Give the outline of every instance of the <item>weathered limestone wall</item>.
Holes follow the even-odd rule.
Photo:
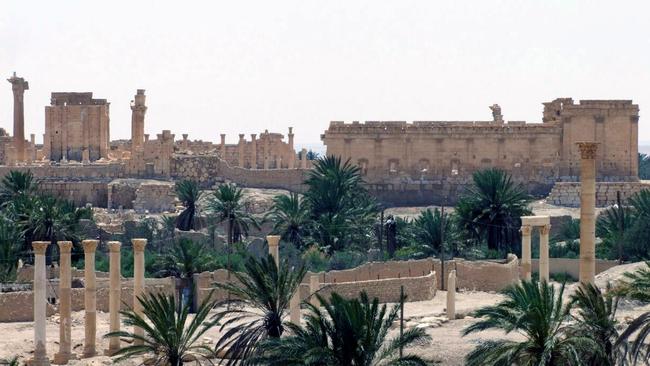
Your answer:
[[[84,206],[88,203],[96,207],[106,207],[108,200],[108,186],[106,182],[94,182],[90,181],[70,182],[61,182],[41,181],[39,185],[39,190],[57,197],[74,202],[78,206]]]
[[[646,189],[650,189],[650,182],[646,181],[638,182],[596,182],[596,207],[603,207],[615,204],[617,199],[617,191],[621,191],[621,198],[622,202],[626,202],[628,198],[642,190]],[[555,205],[573,207],[579,207],[580,203],[580,182],[557,182],[553,187],[546,201]]]
[[[0,293],[0,322],[20,322],[33,321],[34,317],[34,304],[33,291],[20,291],[14,292]],[[48,303],[46,305],[46,312],[47,316],[53,315],[56,311],[55,307]]]
[[[136,212],[141,213],[147,211],[151,213],[168,212],[173,212],[178,202],[174,188],[174,182],[152,181],[148,181],[140,184],[135,193],[136,197],[133,203],[133,208]]]

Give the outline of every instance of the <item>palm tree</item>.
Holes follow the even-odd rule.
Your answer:
[[[429,254],[440,253],[442,242],[442,224],[443,216],[441,212],[437,207],[434,210],[428,209],[421,211],[419,216],[415,218],[413,222],[414,228],[414,235],[422,245],[422,251]],[[448,242],[454,240],[455,230],[452,220],[449,219],[450,214],[444,213],[444,229],[445,241]]]
[[[456,208],[456,212],[462,226],[476,237],[487,237],[488,248],[492,250],[513,250],[513,244],[519,243],[520,216],[531,215],[528,205],[531,199],[521,184],[515,184],[510,175],[500,169],[488,169],[473,173],[473,184],[459,200]]]
[[[195,218],[197,209],[196,205],[200,198],[201,194],[198,185],[195,181],[188,180],[184,180],[176,183],[175,188],[176,193],[183,204],[185,208],[177,218],[177,227],[179,230],[186,231],[194,230],[196,226]]]
[[[283,241],[289,242],[293,244],[298,248],[302,248],[306,227],[310,224],[309,211],[305,204],[298,194],[293,192],[288,195],[279,195],[273,198],[273,205],[269,213],[266,215],[265,220],[269,220],[273,222],[273,233],[281,235]]]
[[[0,283],[5,282],[11,282],[15,280],[18,262],[19,257],[22,251],[20,246],[21,236],[14,223],[3,216],[0,216]]]
[[[189,312],[189,305],[184,305],[179,312],[174,297],[161,294],[148,294],[138,298],[142,306],[143,315],[138,315],[132,310],[120,311],[123,317],[123,321],[126,326],[135,326],[144,330],[144,336],[126,331],[109,332],[104,338],[117,337],[125,338],[129,341],[143,341],[142,345],[131,344],[121,349],[114,354],[116,361],[142,355],[151,354],[151,358],[142,364],[181,366],[185,362],[195,361],[198,366],[202,360],[212,363],[209,359],[214,355],[208,346],[196,344],[202,335],[215,325],[207,320],[209,312],[214,304],[207,300],[200,305],[195,315],[191,320],[188,316]]]
[[[329,301],[317,294],[321,307],[306,303],[309,313],[306,317],[306,324],[302,327],[290,324],[292,335],[279,339],[267,340],[264,345],[265,352],[255,360],[262,364],[275,365],[326,365],[330,366],[365,365],[428,365],[427,361],[415,355],[400,355],[400,349],[429,341],[430,337],[420,328],[413,328],[405,331],[403,335],[387,340],[387,335],[393,323],[397,320],[400,309],[399,304],[389,310],[385,304],[380,307],[377,297],[371,301],[363,291],[358,299],[347,300],[333,292]]]
[[[236,283],[214,284],[219,288],[224,289],[234,296],[233,300],[227,300],[217,305],[231,304],[236,306],[216,312],[214,318],[215,322],[221,322],[221,331],[230,326],[217,343],[216,348],[217,354],[223,355],[229,359],[228,365],[236,364],[240,360],[248,359],[259,352],[259,344],[267,338],[278,338],[283,334],[286,324],[284,319],[292,297],[299,289],[300,284],[306,273],[304,266],[290,269],[286,261],[282,262],[279,269],[273,257],[269,254],[268,258],[257,259],[253,257],[249,258],[245,265],[245,269],[243,273],[234,272]]]
[[[578,335],[586,335],[593,339],[599,347],[597,351],[581,355],[584,364],[593,365],[611,366],[615,365],[620,356],[615,344],[619,336],[617,328],[616,312],[618,305],[618,297],[614,296],[611,290],[611,286],[607,285],[607,291],[604,295],[599,288],[592,284],[581,285],[571,297],[571,304],[576,310],[573,317],[576,322],[573,332]]]
[[[650,358],[650,348],[646,342],[647,337],[650,332],[650,311],[642,314],[631,322],[627,327],[620,335],[615,345],[614,346],[621,349],[629,360],[631,365],[636,365],[640,358],[644,361],[642,364],[647,365]],[[634,340],[631,340],[634,335]]]
[[[18,356],[14,356],[13,358],[7,359],[0,359],[0,365],[13,366],[19,366]]]
[[[222,184],[213,193],[208,202],[207,209],[216,219],[218,223],[226,222],[227,226],[227,242],[229,246],[234,242],[240,241],[242,236],[247,236],[251,226],[259,230],[259,225],[257,221],[251,214],[246,211],[243,200],[243,190],[232,184]]]
[[[506,288],[503,292],[506,299],[496,305],[484,307],[476,311],[475,315],[479,320],[463,330],[463,336],[489,329],[501,329],[507,334],[513,332],[521,334],[525,339],[521,342],[506,340],[488,340],[481,343],[465,357],[467,366],[491,365],[576,365],[581,364],[580,356],[598,347],[597,343],[586,335],[576,334],[563,324],[570,316],[570,305],[563,305],[564,283],[559,290],[545,282],[526,281]]]
[[[614,205],[602,211],[598,216],[596,223],[596,235],[610,244],[613,254],[619,258],[619,265],[622,261],[624,255],[623,250],[624,232],[629,229],[634,222],[634,213],[631,207],[620,205]]]
[[[645,262],[645,266],[638,268],[633,272],[626,272],[623,274],[626,280],[620,282],[616,289],[617,294],[628,298],[645,302],[650,302],[650,262]]]
[[[24,172],[13,170],[3,177],[0,186],[0,201],[3,205],[10,201],[18,196],[27,195],[32,195],[36,193],[38,186],[38,184],[30,171]]]

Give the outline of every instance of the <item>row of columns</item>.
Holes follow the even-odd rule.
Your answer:
[[[34,266],[34,355],[29,364],[34,366],[50,365],[46,348],[46,277],[45,258],[46,248],[51,243],[43,241],[34,241],[32,245],[35,257]],[[67,364],[69,360],[76,358],[71,349],[71,257],[72,241],[59,241],[58,245],[60,253],[59,265],[60,269],[59,297],[60,305],[59,351],[54,355],[53,364]],[[97,354],[96,345],[96,288],[95,257],[98,240],[83,240],[83,244],[85,265],[84,274],[85,281],[84,292],[85,314],[84,318],[85,334],[83,353],[83,357],[92,357]],[[120,319],[119,315],[121,296],[121,279],[120,254],[121,242],[112,241],[108,243],[110,259],[110,281],[109,298],[110,332],[120,331]],[[133,239],[134,261],[134,284],[133,299],[134,309],[136,313],[142,314],[142,309],[138,299],[144,292],[144,251],[147,239]],[[118,337],[112,337],[109,342],[109,347],[103,352],[107,355],[112,355],[120,349],[120,341]],[[143,330],[135,327],[134,334],[143,334]]]
[[[539,227],[540,238],[539,251],[539,277],[540,281],[549,281],[549,235],[551,226],[549,216],[521,216],[522,223],[521,227],[522,241],[522,256],[521,261],[522,273],[524,280],[530,281],[532,276],[532,253],[531,243],[532,233],[534,227]]]

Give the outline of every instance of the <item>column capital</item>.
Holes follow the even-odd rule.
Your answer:
[[[119,241],[110,241],[107,243],[108,249],[109,247],[109,252],[120,252],[121,244]]]
[[[522,225],[521,228],[521,232],[523,236],[530,236],[532,232],[532,226],[528,225]]]
[[[596,157],[596,153],[599,143],[595,142],[577,142],[578,147],[580,151],[582,160],[583,159],[595,159]]]
[[[139,252],[143,252],[147,243],[147,239],[140,238],[138,239],[131,239],[134,251]]]
[[[35,254],[42,255],[44,255],[46,251],[47,247],[50,243],[51,242],[43,241],[35,241],[31,243]]]
[[[61,254],[62,253],[70,253],[73,245],[74,244],[70,241],[59,241],[57,243]]]
[[[281,237],[277,235],[267,235],[266,238],[270,247],[273,246],[278,246]]]
[[[549,224],[541,226],[540,227],[540,234],[543,235],[549,235],[551,227],[551,225]]]
[[[97,246],[99,242],[98,240],[83,240],[82,243],[84,249],[84,253],[85,252],[91,253],[96,251]]]

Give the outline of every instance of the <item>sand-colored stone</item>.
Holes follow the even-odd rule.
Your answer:
[[[279,253],[279,242],[281,237],[277,235],[267,235],[266,238],[268,243],[269,253],[274,259],[276,265],[279,269],[280,262]]]
[[[549,236],[551,228],[551,224],[540,226],[540,236],[539,259],[539,277],[540,281],[544,281],[548,282],[550,280],[549,275]]]
[[[71,316],[71,249],[73,245],[71,241],[59,241],[58,244],[60,256],[59,261],[59,314],[60,318],[59,331],[59,352],[54,355],[53,364],[67,364],[70,359],[74,359],[76,356],[72,354],[71,341],[71,325],[72,321]]]
[[[47,344],[46,333],[46,282],[47,282],[45,270],[46,262],[45,255],[47,247],[50,243],[45,241],[33,241],[32,245],[34,252],[34,278],[33,282],[34,302],[34,351],[33,358],[27,363],[34,366],[46,366],[51,364],[47,355],[46,342]]]
[[[133,308],[135,313],[141,316],[143,315],[142,306],[138,298],[144,296],[144,286],[145,280],[144,276],[145,270],[145,264],[144,251],[147,243],[147,239],[139,238],[137,239],[132,239],[132,242],[134,254],[134,280],[133,303]],[[140,336],[144,336],[144,330],[139,327],[134,327],[133,333]],[[140,345],[144,344],[141,340],[137,340],[133,342]]]
[[[13,160],[19,162],[26,162],[26,152],[24,126],[24,91],[29,89],[29,84],[23,77],[17,77],[14,71],[12,78],[7,79],[12,85],[12,90],[14,99],[13,112],[13,143],[14,155]]]
[[[522,239],[522,256],[521,260],[522,276],[524,280],[529,281],[531,280],[531,241],[532,227],[528,225],[523,225],[523,223],[521,227]]]
[[[132,114],[131,147],[132,151],[141,149],[144,143],[144,120],[147,107],[145,104],[146,98],[144,89],[138,89],[131,105]]]
[[[596,171],[596,160],[598,147],[598,143],[594,142],[578,142],[577,144],[580,151],[580,181],[581,185],[580,204],[580,282],[585,283],[593,283],[595,276],[595,193]],[[607,146],[608,152],[611,147]]]
[[[82,243],[84,251],[84,283],[84,294],[85,316],[84,320],[85,330],[83,357],[86,358],[96,356],[96,324],[97,320],[96,307],[96,285],[95,262],[95,256],[97,247],[99,240],[83,240]]]
[[[310,299],[310,303],[314,306],[320,306],[320,302],[316,296],[319,292],[321,288],[320,277],[318,274],[311,274],[309,277],[309,290],[311,297]]]
[[[121,289],[121,260],[120,253],[121,243],[118,241],[111,241],[107,243],[109,250],[109,265],[110,275],[109,294],[110,332],[115,332],[120,331],[120,304],[122,287]],[[120,341],[119,337],[112,337],[109,342],[109,346],[104,353],[109,356],[115,354],[120,348]]]
[[[456,303],[455,296],[456,298],[456,270],[452,270],[449,275],[447,283],[446,313],[449,320],[455,319],[456,313],[455,307]]]

